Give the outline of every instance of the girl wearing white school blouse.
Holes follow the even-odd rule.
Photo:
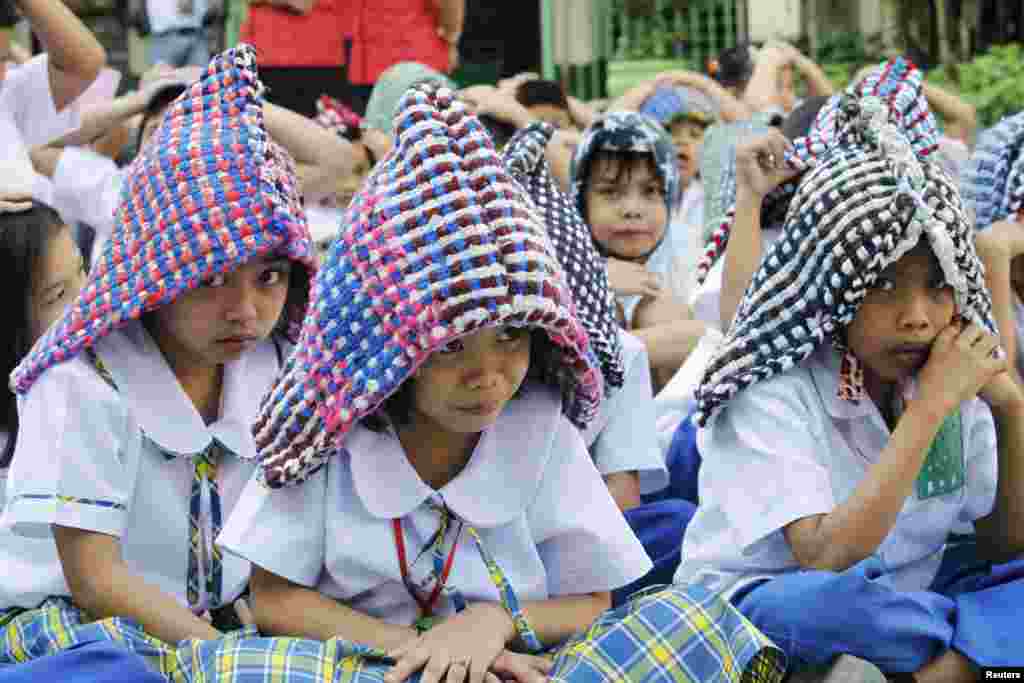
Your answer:
[[[115,229],[79,295],[12,374],[11,386],[19,395],[19,433],[9,477],[4,524],[18,535],[55,543],[61,571],[55,581],[49,565],[31,569],[1,607],[9,624],[0,643],[0,663],[23,661],[60,651],[96,634],[91,619],[104,620],[126,646],[147,654],[161,673],[175,667],[172,647],[185,638],[217,638],[218,632],[202,615],[232,603],[245,588],[250,567],[239,558],[223,558],[212,543],[251,473],[254,448],[248,426],[300,320],[314,260],[290,161],[265,135],[253,50],[243,47],[223,54],[167,111],[147,147],[128,171]],[[14,554],[18,549],[0,546],[0,554]]]
[[[616,680],[672,680],[688,669],[737,679],[752,668],[777,678],[776,652],[726,606],[677,589],[649,595],[609,613],[609,591],[644,574],[651,565],[589,457],[578,429],[593,417],[601,397],[602,378],[544,229],[521,187],[509,175],[480,122],[445,87],[424,82],[405,94],[396,113],[396,143],[354,200],[314,287],[302,336],[253,426],[262,464],[219,540],[226,550],[252,561],[255,616],[263,633],[326,641],[321,657],[362,681],[496,681],[499,675],[521,681],[544,680],[552,664],[537,655],[575,637],[589,647],[565,650],[551,674],[555,680],[603,680],[599,662],[615,661]],[[271,651],[272,645],[244,644],[215,653],[207,667],[240,681],[253,659],[238,656],[252,646]],[[277,664],[294,671],[290,646]]]
[[[866,659],[897,681],[976,681],[979,667],[1013,665],[1020,653],[1013,636],[1024,599],[1022,511],[1024,496],[1024,394],[1007,373],[971,225],[953,180],[929,157],[935,146],[934,119],[921,100],[919,74],[910,90],[892,101],[849,93],[834,103],[835,136],[796,141],[789,162],[810,166],[795,185],[778,196],[787,208],[784,231],[761,261],[723,344],[711,359],[698,392],[701,503],[685,537],[678,582],[696,583],[723,593],[787,652],[794,667],[824,665],[843,653]],[[950,536],[973,527],[978,553],[969,559]]]
[[[0,287],[7,293],[8,301],[18,303],[9,308],[0,343],[0,373],[8,375],[47,327],[61,315],[65,307],[78,293],[84,281],[84,261],[72,238],[70,230],[52,210],[0,193]],[[7,683],[17,683],[41,680],[59,680],[63,673],[73,670],[93,681],[117,681],[127,683],[150,683],[161,680],[138,655],[109,643],[98,642],[61,657],[52,657],[32,665],[13,668],[0,666],[0,678]],[[4,577],[0,584],[0,604],[5,604],[24,587],[26,577],[38,583],[60,584],[63,578],[53,541],[21,538],[4,529],[0,534],[0,546],[14,550],[4,555]],[[15,395],[10,392],[0,413],[0,510],[4,504],[8,468],[19,432]]]

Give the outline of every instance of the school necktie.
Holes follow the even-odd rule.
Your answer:
[[[222,517],[218,478],[218,467],[226,448],[215,440],[206,450],[192,457],[192,475],[189,516],[189,548],[187,572],[187,597],[190,608],[197,614],[220,605],[223,579],[222,554],[215,541],[221,530]],[[202,501],[204,489],[208,492],[210,507],[210,519],[209,538],[205,535],[202,520]],[[206,581],[201,581],[200,572]]]

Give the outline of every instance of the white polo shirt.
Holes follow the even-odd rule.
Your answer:
[[[645,346],[638,338],[624,330],[620,330],[624,376],[624,384],[602,402],[598,414],[583,435],[597,469],[602,476],[631,471],[638,472],[642,494],[654,493],[668,485],[668,475],[664,459],[657,443],[655,429],[655,409],[648,357]]]
[[[49,595],[70,595],[60,569],[50,525],[55,524],[118,536],[126,564],[144,579],[187,606],[186,585],[189,550],[189,506],[193,469],[190,457],[167,458],[164,453],[192,454],[204,451],[215,438],[236,454],[253,459],[256,449],[249,430],[260,400],[278,371],[278,356],[273,342],[263,342],[236,361],[225,365],[220,419],[206,426],[142,324],[133,322],[97,343],[96,350],[118,387],[117,392],[102,379],[85,355],[48,369],[19,401],[19,437],[9,475],[3,527],[16,533],[0,536],[0,567],[17,566],[23,560],[26,544],[43,539],[50,552],[25,571],[14,574],[6,571],[0,585],[0,609],[11,606],[34,607]],[[223,519],[225,523],[254,469],[252,462],[226,456],[220,464],[218,477]],[[222,602],[229,603],[241,593],[249,577],[249,564],[237,557],[224,557]],[[209,500],[204,500],[201,524],[209,525]]]
[[[0,172],[3,176],[0,182],[6,190],[18,190],[31,195],[35,183],[33,167],[28,154],[29,147],[48,143],[80,127],[80,112],[92,103],[112,97],[120,81],[120,73],[106,68],[80,97],[59,112],[55,108],[51,91],[48,66],[48,55],[41,54],[14,69],[9,70],[0,87]]]
[[[644,575],[652,564],[617,507],[590,459],[578,430],[561,415],[560,398],[549,388],[533,385],[508,404],[495,425],[484,433],[464,470],[438,492],[422,481],[408,460],[398,439],[390,432],[376,433],[358,424],[347,438],[345,446],[321,469],[302,485],[271,490],[252,480],[218,541],[224,549],[292,582],[312,588],[366,614],[396,624],[412,624],[419,616],[419,607],[402,582],[391,520],[401,519],[414,583],[426,579],[433,568],[429,552],[415,563],[418,552],[437,529],[439,515],[427,502],[443,500],[458,519],[477,528],[483,543],[507,577],[521,602],[558,596],[612,590]],[[457,588],[467,601],[500,601],[499,594],[469,533],[462,532],[447,585]],[[452,614],[452,603],[442,595],[437,614]]]
[[[739,393],[697,438],[703,458],[699,479],[700,505],[685,534],[681,565],[674,578],[677,583],[700,582],[716,590],[730,591],[752,578],[796,571],[800,568],[781,530],[800,518],[828,513],[849,498],[889,442],[891,434],[873,402],[867,399],[855,404],[837,397],[840,354],[827,345],[798,367]],[[880,580],[899,590],[921,590],[930,586],[938,570],[947,537],[953,528],[990,514],[995,502],[998,457],[994,424],[988,406],[976,399],[961,404],[961,415],[965,484],[952,492],[922,500],[914,493],[908,498],[892,530],[875,553],[886,574]]]
[[[97,232],[90,261],[94,263],[98,254],[114,229],[114,216],[119,203],[125,173],[110,159],[88,148],[68,147],[63,150],[53,176],[52,206],[67,224],[82,222]]]

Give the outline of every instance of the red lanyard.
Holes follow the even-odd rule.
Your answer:
[[[402,578],[409,592],[420,606],[423,618],[432,616],[434,606],[438,600],[451,572],[457,547],[457,537],[453,543],[443,568],[441,576],[437,578],[437,582],[428,600],[422,600],[409,575],[409,570],[400,518],[392,519],[392,524],[397,552]]]

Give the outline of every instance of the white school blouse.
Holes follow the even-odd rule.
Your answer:
[[[655,411],[652,385],[647,351],[642,342],[632,334],[620,329],[624,375],[624,383],[602,402],[598,414],[582,435],[588,446],[596,468],[602,476],[623,472],[635,471],[639,474],[641,494],[653,493],[668,485],[668,475],[664,459],[656,438]]]
[[[9,71],[0,85],[0,177],[0,186],[8,190],[18,190],[31,195],[35,185],[35,173],[27,151],[29,147],[48,143],[80,127],[80,113],[92,103],[113,97],[121,76],[113,70],[105,69],[80,97],[58,112],[54,105],[50,84],[48,66],[48,55],[42,54]]]
[[[225,367],[220,420],[206,426],[142,324],[133,322],[97,343],[95,350],[118,386],[117,392],[103,380],[85,354],[47,370],[19,401],[19,436],[9,475],[3,527],[13,531],[0,540],[0,566],[17,566],[27,544],[43,538],[50,552],[14,577],[5,572],[0,607],[35,607],[49,595],[70,595],[60,569],[50,526],[54,524],[118,536],[126,564],[142,578],[187,606],[186,582],[189,552],[189,507],[193,467],[190,457],[165,457],[165,452],[188,454],[203,452],[216,438],[233,453],[252,458],[256,453],[249,429],[261,399],[279,369],[275,344],[267,340]],[[254,469],[253,462],[225,456],[220,463],[218,477],[223,519],[227,519]],[[241,593],[249,577],[249,564],[237,556],[223,558],[222,603],[229,603]],[[201,525],[209,530],[209,499],[204,495]]]
[[[830,347],[821,348],[801,366],[738,393],[712,423],[698,432],[698,445],[703,456],[699,479],[700,506],[685,533],[681,564],[674,578],[677,583],[698,582],[720,591],[732,591],[753,578],[797,571],[799,567],[781,530],[789,523],[808,516],[827,513],[850,497],[870,466],[878,461],[892,434],[872,401],[866,399],[855,404],[837,397],[840,354]],[[998,457],[994,424],[988,407],[977,398],[960,405],[966,484],[951,493],[921,500],[914,493],[908,498],[891,531],[874,555],[885,571],[880,580],[898,590],[921,590],[930,586],[937,572],[950,530],[990,514],[995,502]]]
[[[115,213],[118,206],[125,172],[117,167],[114,161],[90,149],[81,147],[68,147],[62,151],[53,176],[52,206],[67,224],[84,223],[93,229],[96,235],[92,251],[88,256],[90,263],[95,263],[98,255],[113,231],[115,222]]]
[[[578,430],[562,416],[560,398],[548,388],[534,385],[508,404],[495,425],[484,433],[464,470],[437,492],[419,478],[393,433],[376,433],[358,424],[348,436],[344,447],[304,484],[269,491],[255,478],[249,485],[218,541],[224,549],[292,582],[315,589],[359,611],[395,624],[411,625],[420,615],[418,604],[403,585],[391,520],[400,518],[414,583],[421,585],[430,578],[433,566],[429,551],[414,563],[419,551],[438,528],[439,513],[428,502],[445,503],[455,516],[475,528],[521,601],[610,590],[642,577],[653,565],[616,506],[588,454]],[[467,602],[501,600],[471,536],[463,528],[447,585],[457,588]],[[443,595],[435,613],[452,614],[451,601]]]

